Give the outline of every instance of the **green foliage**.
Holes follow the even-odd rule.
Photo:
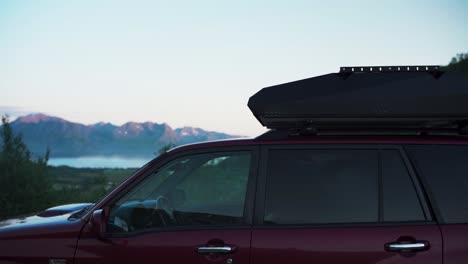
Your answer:
[[[19,215],[36,211],[41,207],[46,207],[51,205],[50,192],[50,183],[47,176],[47,162],[49,154],[48,149],[45,156],[33,159],[27,147],[23,142],[21,135],[14,135],[9,122],[8,117],[2,117],[2,127],[0,133],[1,140],[0,167],[0,219],[10,216]]]
[[[235,204],[238,201],[243,201],[246,189],[250,165],[250,155],[240,154],[229,156],[216,158],[209,161],[190,173],[193,173],[177,187],[185,191],[186,199],[192,202],[198,202],[199,204],[208,203],[215,197],[220,201],[228,201]],[[225,187],[229,185],[229,189]]]
[[[451,65],[459,63],[463,61],[468,60],[468,53],[460,53],[458,54],[454,57],[452,59],[449,65]]]
[[[468,53],[460,53],[453,57],[449,65],[445,67],[444,66],[444,70],[449,71],[460,72],[468,74]]]
[[[154,154],[156,155],[161,155],[165,153],[176,146],[176,145],[172,143],[169,143],[161,147],[158,151],[159,152]]]
[[[135,169],[79,169],[67,167],[53,167],[47,166],[50,153],[49,147],[43,157],[32,157],[31,153],[25,144],[21,135],[15,135],[6,116],[2,120],[2,125],[0,129],[1,146],[0,159],[0,219],[35,213],[56,205],[83,202],[96,202],[133,173]]]
[[[58,167],[49,167],[48,171],[50,176],[54,183],[52,187],[57,194],[55,200],[57,204],[90,202],[95,202],[97,201],[117,186],[134,173],[136,169],[103,169],[81,168],[75,168],[64,166],[60,166]]]

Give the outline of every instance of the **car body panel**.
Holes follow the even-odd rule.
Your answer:
[[[438,227],[435,225],[393,226],[325,227],[279,228],[259,229],[253,230],[252,241],[252,264],[259,263],[293,263],[298,264],[321,263],[335,264],[348,263],[358,263],[362,264],[409,263],[442,264],[442,240]],[[395,241],[402,236],[410,236],[416,239],[429,241],[431,248],[427,251],[405,254],[384,251],[384,244]]]
[[[25,218],[13,219],[7,220],[0,223],[0,263],[47,263],[52,259],[68,261],[66,263],[73,263],[74,254],[80,231],[84,224],[80,219],[68,220],[70,214],[51,217],[43,217],[33,216]]]
[[[171,231],[150,233],[130,238],[116,238],[109,240],[99,240],[93,233],[83,233],[79,243],[80,249],[77,253],[78,263],[91,263],[101,258],[103,253],[97,251],[104,250],[115,255],[114,261],[131,260],[133,256],[144,256],[153,259],[156,251],[164,260],[175,263],[188,262],[189,257],[191,262],[202,263],[211,259],[195,254],[194,248],[216,238],[235,245],[242,249],[234,256],[234,263],[248,263],[248,255],[251,235],[253,231],[253,242],[251,263],[284,263],[288,254],[298,263],[306,263],[306,257],[329,263],[333,261],[368,263],[441,263],[442,253],[442,243],[441,232],[436,225],[377,227],[350,227],[295,229],[270,229],[213,230]],[[92,212],[103,207],[123,190],[142,177],[150,170],[165,160],[182,153],[207,149],[247,146],[303,144],[446,144],[468,145],[468,137],[438,136],[316,136],[307,137],[299,136],[280,139],[241,139],[193,144],[176,148],[149,162],[99,202],[80,220],[68,220],[69,214],[47,217],[32,216],[28,218],[5,221],[0,223],[0,262],[19,263],[44,263],[51,259],[62,259],[72,263],[80,232],[85,222],[88,222]],[[468,225],[441,225],[444,242],[445,264],[468,262]],[[399,236],[409,234],[418,239],[430,240],[431,249],[409,257],[383,251],[383,243],[398,239]],[[124,255],[123,247],[128,249],[131,255]],[[356,245],[360,245],[365,249],[360,252]],[[175,246],[171,250],[168,245]],[[332,246],[324,249],[324,245]]]
[[[444,240],[444,264],[449,264],[468,263],[468,224],[451,224],[449,225],[441,225],[440,228],[441,228]]]
[[[146,264],[163,263],[172,264],[184,263],[215,264],[226,264],[228,259],[232,259],[233,263],[248,264],[250,255],[250,239],[251,233],[250,229],[206,230],[176,231],[151,232],[125,237],[118,237],[99,240],[91,233],[87,233],[85,228],[84,232],[79,242],[76,253],[75,264],[108,263],[132,263],[136,262]],[[204,255],[197,253],[197,247],[218,242],[216,241],[225,242],[220,244],[232,246],[236,248],[234,253],[230,254],[216,255]]]

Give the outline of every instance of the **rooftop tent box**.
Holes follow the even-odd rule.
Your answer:
[[[401,67],[371,67],[353,67],[341,68],[340,73],[333,73],[264,88],[249,98],[248,105],[252,112],[262,125],[270,129],[293,128],[312,126],[319,128],[357,127],[382,127],[459,128],[468,124],[468,75],[452,72],[441,72],[437,66]]]

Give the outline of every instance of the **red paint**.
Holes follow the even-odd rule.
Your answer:
[[[0,263],[47,263],[51,259],[63,259],[72,264],[77,242],[81,228],[84,224],[81,220],[67,221],[68,215],[64,216],[59,216],[46,218],[36,217],[31,217],[23,219],[16,219],[7,224],[3,223],[0,228]]]
[[[444,242],[444,264],[449,264],[468,263],[468,224],[453,224],[451,225],[441,225],[441,229],[443,234]]]
[[[235,230],[178,231],[170,232],[166,231],[160,232],[153,232],[135,236],[120,238],[113,238],[106,240],[98,240],[91,234],[84,234],[78,245],[78,249],[76,255],[75,264],[102,263],[102,264],[113,263],[140,263],[144,264],[167,263],[197,263],[226,264],[228,258],[232,258],[237,264],[249,263],[250,249],[250,242],[251,230]],[[196,252],[197,246],[209,245],[212,240],[222,240],[225,245],[236,246],[236,250],[233,254],[219,255],[201,255]]]
[[[437,225],[423,225],[425,226],[377,227],[343,227],[283,229],[254,230],[252,238],[252,263],[290,263],[299,264],[322,263],[334,264],[351,263],[367,264],[380,263],[413,263],[438,264],[442,263],[442,240]],[[430,250],[422,252],[406,254],[388,252],[384,250],[384,244],[395,241],[401,236],[411,236],[418,240],[426,240],[430,242]]]

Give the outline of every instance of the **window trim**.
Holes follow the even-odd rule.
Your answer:
[[[412,161],[406,150],[404,145],[399,146],[400,155],[403,160],[410,175],[415,189],[417,193],[419,200],[423,209],[423,212],[428,220],[431,221],[438,222],[438,217],[436,212],[434,209],[434,205],[432,201],[428,195],[426,186],[424,182],[419,175],[420,175],[413,165]]]
[[[325,144],[312,143],[308,144],[304,144],[284,145],[278,144],[262,145],[260,149],[260,157],[258,179],[253,222],[254,228],[269,229],[302,228],[329,227],[352,227],[375,226],[391,226],[418,225],[435,224],[432,212],[429,207],[419,180],[413,170],[412,166],[408,163],[408,159],[402,145],[390,144],[358,144],[352,143],[348,144],[338,143]],[[341,223],[319,224],[315,223],[307,224],[265,224],[264,220],[266,197],[266,188],[268,168],[268,154],[270,150],[300,150],[303,149],[343,149],[341,150],[352,149],[363,150],[367,149],[376,151],[378,156],[379,206],[379,222],[351,223]],[[384,202],[381,198],[381,161],[380,152],[383,150],[396,150],[399,152],[403,162],[407,169],[412,181],[423,212],[426,218],[426,221],[406,221],[386,222],[380,221],[380,216],[384,211],[380,209],[380,205]]]
[[[190,150],[168,155],[154,165],[143,174],[139,176],[118,193],[106,202],[101,208],[110,207],[120,200],[137,186],[151,175],[155,173],[161,168],[167,164],[177,159],[187,156],[201,154],[220,153],[239,152],[246,151],[250,152],[251,158],[248,178],[244,203],[244,210],[243,214],[244,224],[234,225],[198,226],[179,226],[151,228],[134,232],[122,233],[117,233],[107,232],[105,235],[110,238],[133,237],[150,233],[186,231],[211,230],[223,230],[244,229],[251,228],[255,194],[254,192],[256,187],[259,155],[259,147],[255,145],[253,146],[235,146],[219,147],[203,148],[194,150]]]

